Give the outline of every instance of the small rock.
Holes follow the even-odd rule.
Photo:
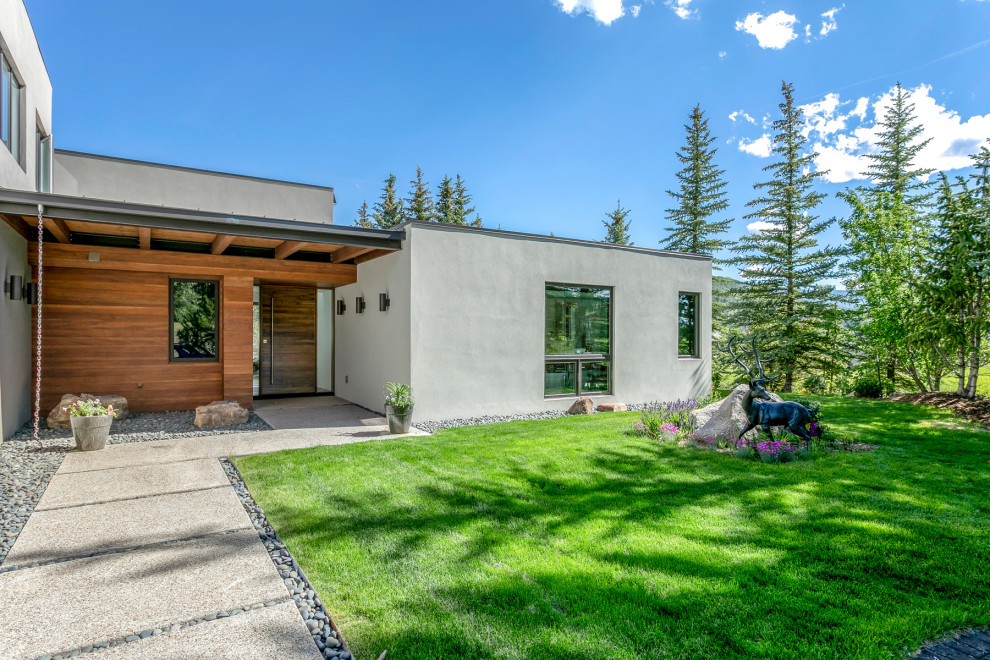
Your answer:
[[[596,409],[599,412],[626,412],[628,409],[625,403],[602,403],[597,406]]]
[[[195,417],[193,423],[197,428],[210,427],[219,427],[247,423],[251,413],[236,401],[216,401],[204,406],[200,406],[195,409]]]

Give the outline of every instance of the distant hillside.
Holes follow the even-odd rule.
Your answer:
[[[718,303],[730,304],[738,300],[747,283],[724,276],[713,276],[712,281],[712,294],[713,302]]]

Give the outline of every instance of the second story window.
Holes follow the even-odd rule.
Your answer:
[[[22,150],[22,122],[23,86],[18,81],[6,53],[0,51],[0,107],[0,138],[18,163],[23,163]]]
[[[37,192],[51,193],[52,175],[52,139],[51,135],[44,135],[39,127],[36,132],[36,172]]]

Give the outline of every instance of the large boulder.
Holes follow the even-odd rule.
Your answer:
[[[194,427],[220,427],[246,423],[250,416],[249,411],[241,406],[237,401],[216,401],[209,404],[197,407],[195,410]]]
[[[129,413],[127,401],[125,397],[114,395],[96,395],[83,393],[79,396],[72,394],[64,394],[60,402],[50,412],[46,420],[48,429],[66,429],[71,428],[70,415],[68,409],[74,403],[85,400],[99,400],[102,405],[112,406],[116,414],[115,421],[125,420]]]
[[[567,412],[569,415],[586,414],[591,414],[594,409],[594,401],[589,397],[579,397],[570,407]]]
[[[722,400],[691,412],[695,425],[696,433],[705,437],[721,437],[731,440],[736,440],[741,430],[748,426],[749,421],[742,407],[742,402],[749,391],[749,385],[742,384],[737,386],[729,396]],[[745,437],[749,439],[754,438],[757,434],[757,429],[752,429]],[[771,400],[777,402],[783,401],[778,395],[771,393]]]

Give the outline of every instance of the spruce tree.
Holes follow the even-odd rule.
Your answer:
[[[460,174],[457,174],[455,179],[454,186],[453,211],[452,216],[454,224],[466,225],[474,227],[482,227],[482,220],[472,205],[472,197],[468,192],[466,185]],[[471,214],[475,215],[474,219],[470,219]]]
[[[373,219],[378,228],[385,229],[390,229],[408,220],[406,210],[402,199],[397,196],[395,184],[397,179],[395,175],[390,173],[386,180],[379,200],[374,207]]]
[[[803,135],[804,122],[801,109],[794,104],[792,84],[784,82],[782,86],[783,101],[779,106],[783,116],[773,123],[773,153],[777,160],[763,169],[773,177],[753,187],[762,194],[747,204],[757,210],[744,217],[765,223],[760,229],[742,238],[734,249],[740,254],[732,262],[742,265],[742,276],[750,285],[745,288],[740,311],[743,324],[759,337],[764,356],[773,361],[775,370],[784,376],[783,391],[792,392],[798,372],[831,367],[836,358],[832,339],[836,334],[830,325],[838,322],[833,310],[837,303],[832,287],[823,281],[835,275],[838,255],[833,249],[819,249],[817,237],[832,224],[833,220],[819,221],[813,212],[825,195],[814,190],[814,181],[824,173],[811,171],[815,154],[803,152],[808,139]]]
[[[366,199],[358,210],[358,218],[356,219],[354,224],[359,227],[366,228],[373,228],[376,226],[371,215],[369,213]]]
[[[630,221],[625,219],[631,211],[621,208],[621,200],[619,200],[615,210],[606,214],[608,220],[602,222],[606,229],[606,236],[602,242],[620,245],[633,245],[629,233]]]
[[[895,88],[892,101],[879,125],[881,129],[876,145],[876,153],[866,155],[870,163],[864,175],[872,180],[875,190],[889,192],[907,202],[924,204],[930,196],[928,185],[924,180],[935,170],[914,166],[919,152],[930,142],[931,138],[918,142],[924,128],[916,122],[915,105],[908,100],[908,95],[898,81]]]
[[[676,202],[676,207],[666,211],[666,218],[672,224],[666,229],[667,237],[660,242],[665,249],[689,253],[714,255],[733,243],[719,237],[728,231],[731,219],[711,219],[727,209],[729,205],[725,188],[727,184],[723,177],[725,170],[717,167],[714,161],[717,150],[714,146],[716,139],[710,132],[707,119],[698,104],[690,114],[690,124],[685,125],[686,143],[675,155],[683,167],[676,175],[679,183],[678,191],[666,191]]]
[[[454,195],[453,181],[448,175],[444,175],[443,179],[437,189],[436,204],[436,211],[437,221],[441,223],[452,224],[457,224],[454,212]]]
[[[424,180],[423,173],[421,167],[417,166],[416,173],[416,178],[409,183],[412,187],[410,196],[407,201],[408,211],[408,215],[411,220],[423,222],[433,222],[437,220],[436,211],[428,182]]]

